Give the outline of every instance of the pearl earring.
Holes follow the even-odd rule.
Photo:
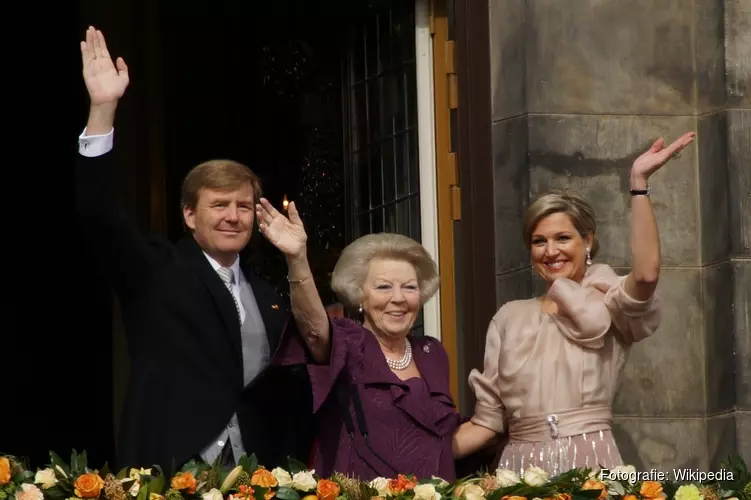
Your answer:
[[[360,313],[358,314],[363,314],[364,311],[363,308],[362,304],[360,304],[358,312]]]
[[[588,247],[586,250],[587,259],[586,257],[586,264],[589,266],[593,265],[592,264],[590,249]]]

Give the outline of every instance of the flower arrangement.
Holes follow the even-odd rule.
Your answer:
[[[610,471],[595,469],[575,469],[552,477],[537,467],[528,467],[522,476],[511,470],[499,469],[492,473],[484,472],[449,483],[437,477],[419,478],[409,475],[399,475],[395,478],[379,478],[365,482],[337,473],[329,478],[322,478],[303,464],[290,458],[288,469],[276,468],[270,471],[258,464],[255,456],[243,456],[236,468],[225,468],[194,460],[187,462],[168,480],[159,467],[145,468],[124,468],[116,476],[105,466],[98,470],[89,468],[85,452],[79,454],[74,450],[69,464],[50,452],[51,462],[46,468],[32,471],[20,460],[10,455],[0,455],[0,500],[350,500],[669,500],[751,500],[751,474],[741,458],[731,458],[723,464],[723,474],[707,475],[697,481],[654,479],[647,474],[638,474],[633,466],[622,466]]]

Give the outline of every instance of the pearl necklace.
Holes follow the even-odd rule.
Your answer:
[[[412,360],[412,351],[411,344],[408,339],[404,341],[406,342],[405,349],[405,353],[403,357],[399,360],[394,360],[386,356],[386,360],[388,365],[391,369],[400,371],[406,369],[410,364]]]

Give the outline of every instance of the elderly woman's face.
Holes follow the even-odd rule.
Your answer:
[[[578,282],[582,280],[586,271],[586,254],[587,248],[591,248],[591,235],[584,239],[578,231],[567,214],[563,213],[554,213],[540,220],[532,234],[531,243],[531,259],[536,272],[545,280],[550,283],[559,278],[566,278]]]
[[[363,310],[365,317],[365,325],[375,333],[389,337],[404,337],[408,334],[416,319],[420,305],[420,291],[415,268],[409,263],[401,260],[375,259],[370,262],[369,271],[364,286]]]

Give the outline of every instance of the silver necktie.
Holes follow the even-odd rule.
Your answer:
[[[234,274],[232,268],[220,267],[217,272],[227,288],[231,295],[235,304],[237,310],[239,322],[242,324],[242,317],[240,311],[240,307],[238,302],[234,294],[232,289],[232,285],[234,280]]]

